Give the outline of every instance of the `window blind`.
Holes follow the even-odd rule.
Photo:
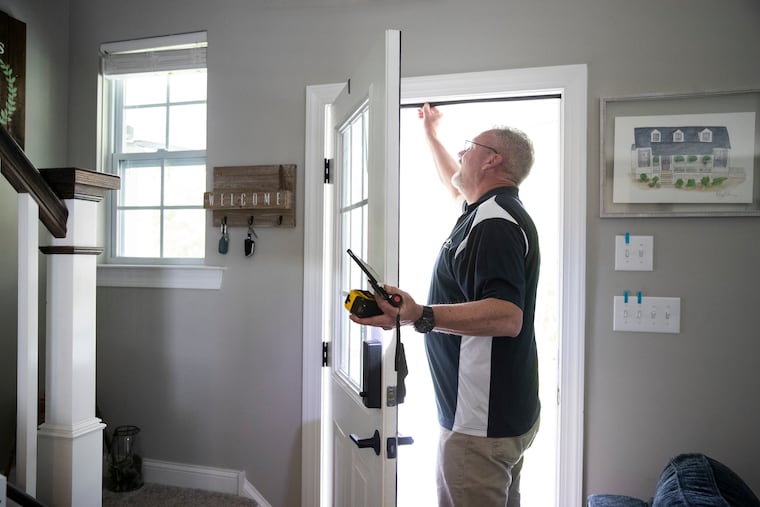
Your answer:
[[[104,76],[110,78],[139,73],[159,72],[205,68],[207,47],[206,32],[198,32],[140,39],[105,43],[100,45],[101,65],[101,71]]]

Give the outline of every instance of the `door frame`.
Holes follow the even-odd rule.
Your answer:
[[[401,78],[401,102],[413,102],[409,98],[422,97],[431,100],[461,92],[461,96],[554,93],[562,93],[562,178],[560,190],[562,216],[561,315],[558,384],[564,387],[558,394],[558,425],[560,432],[557,478],[557,506],[583,506],[583,430],[585,358],[585,329],[587,134],[587,65],[573,65]],[[324,371],[322,367],[322,280],[323,200],[326,107],[334,100],[343,87],[343,83],[309,86],[306,90],[306,107],[304,181],[304,273],[303,310],[302,447],[302,507],[320,507],[322,460],[320,449],[322,401],[321,388]]]

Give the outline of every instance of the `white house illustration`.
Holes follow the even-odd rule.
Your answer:
[[[676,127],[646,127],[634,128],[634,143],[632,147],[631,167],[634,178],[651,180],[656,177],[662,184],[675,184],[679,181],[684,182],[691,180],[698,181],[706,176],[713,178],[727,178],[729,174],[729,160],[731,145],[727,128],[722,126],[678,126]]]

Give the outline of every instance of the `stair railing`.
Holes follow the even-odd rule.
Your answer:
[[[39,243],[37,221],[38,217],[53,236],[59,238],[66,236],[68,210],[63,200],[58,197],[27,157],[25,153],[4,127],[0,126],[0,170],[19,195],[18,238],[18,313],[16,450],[16,478],[27,494],[34,496],[36,492],[38,393],[38,355],[39,345],[38,320],[38,280],[39,276],[38,255]]]
[[[101,504],[102,433],[105,426],[95,413],[95,320],[96,258],[104,249],[95,246],[96,232],[88,228],[97,221],[97,204],[105,198],[106,193],[121,186],[117,176],[79,168],[36,169],[6,130],[0,126],[0,169],[19,196],[18,321],[16,486],[31,496],[62,507],[97,506]],[[47,328],[45,414],[41,426],[38,420],[38,377],[39,251],[47,256],[47,322],[56,324]],[[51,234],[50,243],[40,249],[38,218]],[[71,390],[62,379],[66,377],[76,384]],[[77,291],[72,293],[71,280],[77,280]],[[75,350],[77,354],[55,353]]]
[[[0,126],[0,170],[8,181],[18,193],[27,193],[32,197],[39,207],[39,219],[56,239],[66,237],[66,226],[68,214],[68,210],[63,201],[59,198],[30,161],[22,149],[10,135],[4,127]]]

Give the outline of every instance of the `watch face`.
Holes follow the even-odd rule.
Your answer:
[[[427,306],[423,306],[423,312],[420,318],[414,323],[414,327],[417,332],[424,333],[430,332],[434,328],[435,324],[434,315],[431,307]]]

